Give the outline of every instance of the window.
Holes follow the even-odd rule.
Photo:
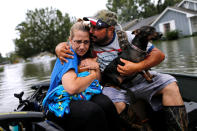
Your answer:
[[[185,8],[188,9],[189,9],[189,2],[185,2],[184,5]]]
[[[167,23],[163,25],[164,27],[164,32],[169,32],[170,30],[170,23]]]

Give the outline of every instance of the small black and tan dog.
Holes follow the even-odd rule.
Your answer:
[[[133,40],[132,39],[132,44],[126,44],[122,50],[123,51],[119,53],[117,58],[114,59],[105,69],[102,74],[102,79],[101,84],[107,86],[117,86],[121,88],[124,85],[128,82],[132,80],[137,74],[132,75],[128,77],[121,77],[118,71],[117,70],[117,66],[118,64],[123,65],[125,64],[120,61],[120,58],[137,63],[143,60],[147,57],[147,51],[146,53],[147,46],[149,41],[153,40],[157,40],[161,38],[162,34],[158,32],[156,32],[155,28],[151,26],[144,26],[132,32],[132,34],[135,34],[135,36]],[[148,71],[139,72],[144,76],[148,82],[152,82],[152,77]]]

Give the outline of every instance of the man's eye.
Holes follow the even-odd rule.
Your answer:
[[[82,43],[87,44],[91,41],[86,40]]]

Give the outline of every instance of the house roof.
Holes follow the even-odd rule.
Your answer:
[[[115,26],[116,30],[126,30],[130,27],[137,23],[138,21],[138,19],[133,19],[135,20],[132,20],[128,22],[123,23],[119,25],[120,24],[116,25],[116,28]]]
[[[184,0],[180,2],[177,7],[179,7],[186,1],[190,2],[197,3],[197,1],[195,0]]]
[[[197,11],[195,11],[183,8],[179,7],[173,7],[174,9],[178,11],[178,10],[183,12],[192,14],[196,15],[197,13]]]
[[[152,22],[160,15],[154,15],[156,16],[152,16],[141,20],[138,20],[138,21],[135,25],[131,26],[128,28],[126,29],[129,30],[134,30],[139,28],[143,26],[152,24]]]
[[[177,6],[172,7],[168,7],[159,15],[152,16],[141,20],[139,19],[140,20],[135,20],[125,23],[120,26],[122,26],[124,30],[134,30],[139,28],[145,25],[149,25],[154,26],[155,23],[169,10],[175,11],[181,13],[183,13],[187,15],[187,17],[197,16],[197,11],[195,11],[179,7],[184,3],[182,2],[186,2],[185,1],[197,3],[197,0],[183,0],[183,1],[176,5]]]
[[[188,15],[186,16],[188,17],[197,16],[197,11],[194,11],[186,9],[179,7],[169,7],[165,9],[160,15],[151,25],[154,26],[155,23],[169,10],[175,11],[181,13]]]
[[[127,22],[126,23],[122,25],[123,30],[127,30],[132,26],[136,24],[136,23],[140,21],[138,19],[134,19],[134,20]]]

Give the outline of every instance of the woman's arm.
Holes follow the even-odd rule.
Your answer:
[[[97,78],[97,74],[95,70],[90,70],[90,74],[88,76],[84,77],[77,77],[77,75],[73,69],[70,70],[66,73],[63,75],[62,79],[62,83],[64,88],[68,93],[72,95],[73,94],[79,93],[85,90],[93,81],[93,80]]]

